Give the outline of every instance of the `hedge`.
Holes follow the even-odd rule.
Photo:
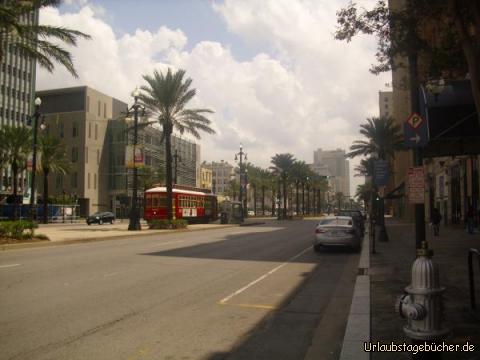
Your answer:
[[[161,219],[163,220],[153,220],[148,223],[149,227],[149,229],[180,229],[187,228],[188,224],[188,222],[187,221],[182,219],[178,219],[170,221],[165,219]]]
[[[10,238],[19,239],[32,238],[34,234],[34,229],[38,227],[38,225],[36,222],[21,220],[19,221],[4,221],[0,222],[0,237],[6,237]]]

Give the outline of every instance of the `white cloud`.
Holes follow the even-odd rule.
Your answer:
[[[194,45],[191,51],[184,50],[188,38],[182,31],[161,27],[155,32],[140,29],[117,38],[111,27],[98,16],[90,5],[86,4],[76,13],[61,14],[55,9],[45,9],[41,15],[41,21],[50,24],[63,25],[89,33],[94,39],[90,41],[80,41],[78,47],[72,49],[80,79],[74,79],[58,66],[53,75],[40,71],[38,77],[39,88],[53,88],[84,84],[125,101],[130,101],[129,96],[132,89],[143,82],[141,74],[150,74],[155,69],[165,69],[169,66],[185,69],[199,92],[194,106],[211,107],[217,112],[213,115],[217,136],[206,135],[201,141],[202,155],[207,160],[231,160],[241,141],[252,163],[267,167],[274,153],[290,152],[300,159],[311,163],[314,149],[348,148],[352,141],[358,137],[358,126],[366,117],[378,114],[378,92],[389,79],[385,76],[376,77],[369,74],[368,69],[373,59],[374,39],[362,38],[347,44],[333,40],[335,13],[345,2],[311,0],[297,1],[286,0],[240,1],[227,0],[213,5],[215,10],[225,21],[228,28],[249,44],[266,50],[247,61],[237,61],[226,45],[206,40]]]

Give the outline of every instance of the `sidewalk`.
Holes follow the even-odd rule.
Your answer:
[[[480,248],[480,234],[469,235],[464,229],[448,227],[441,227],[439,237],[433,237],[431,231],[427,228],[427,238],[430,247],[434,252],[433,261],[439,265],[440,275],[440,285],[447,287],[444,296],[444,324],[451,329],[451,334],[444,340],[451,344],[463,344],[468,341],[476,347],[476,352],[446,352],[442,353],[442,359],[480,359],[480,312],[475,313],[470,309],[467,258],[469,248]],[[370,255],[371,305],[372,312],[371,321],[371,341],[390,344],[391,342],[400,343],[409,341],[405,336],[402,329],[406,322],[394,311],[394,305],[397,298],[411,281],[411,267],[415,257],[415,247],[414,224],[391,219],[387,221],[387,230],[390,238],[389,242],[376,243],[377,254]],[[410,353],[383,353],[371,353],[371,359],[410,359]],[[474,268],[477,291],[477,309],[480,305],[480,274],[477,261]]]

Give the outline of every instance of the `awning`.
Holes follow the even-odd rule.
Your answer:
[[[451,82],[444,90],[437,94],[428,93],[422,87],[420,105],[421,115],[428,120],[429,136],[429,143],[424,149],[424,157],[435,157],[480,154],[480,128],[478,114],[474,102],[471,89],[471,85],[469,80]]]

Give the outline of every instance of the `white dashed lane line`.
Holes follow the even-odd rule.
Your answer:
[[[7,268],[9,268],[19,266],[22,264],[8,264],[6,265],[0,265],[0,269]]]

